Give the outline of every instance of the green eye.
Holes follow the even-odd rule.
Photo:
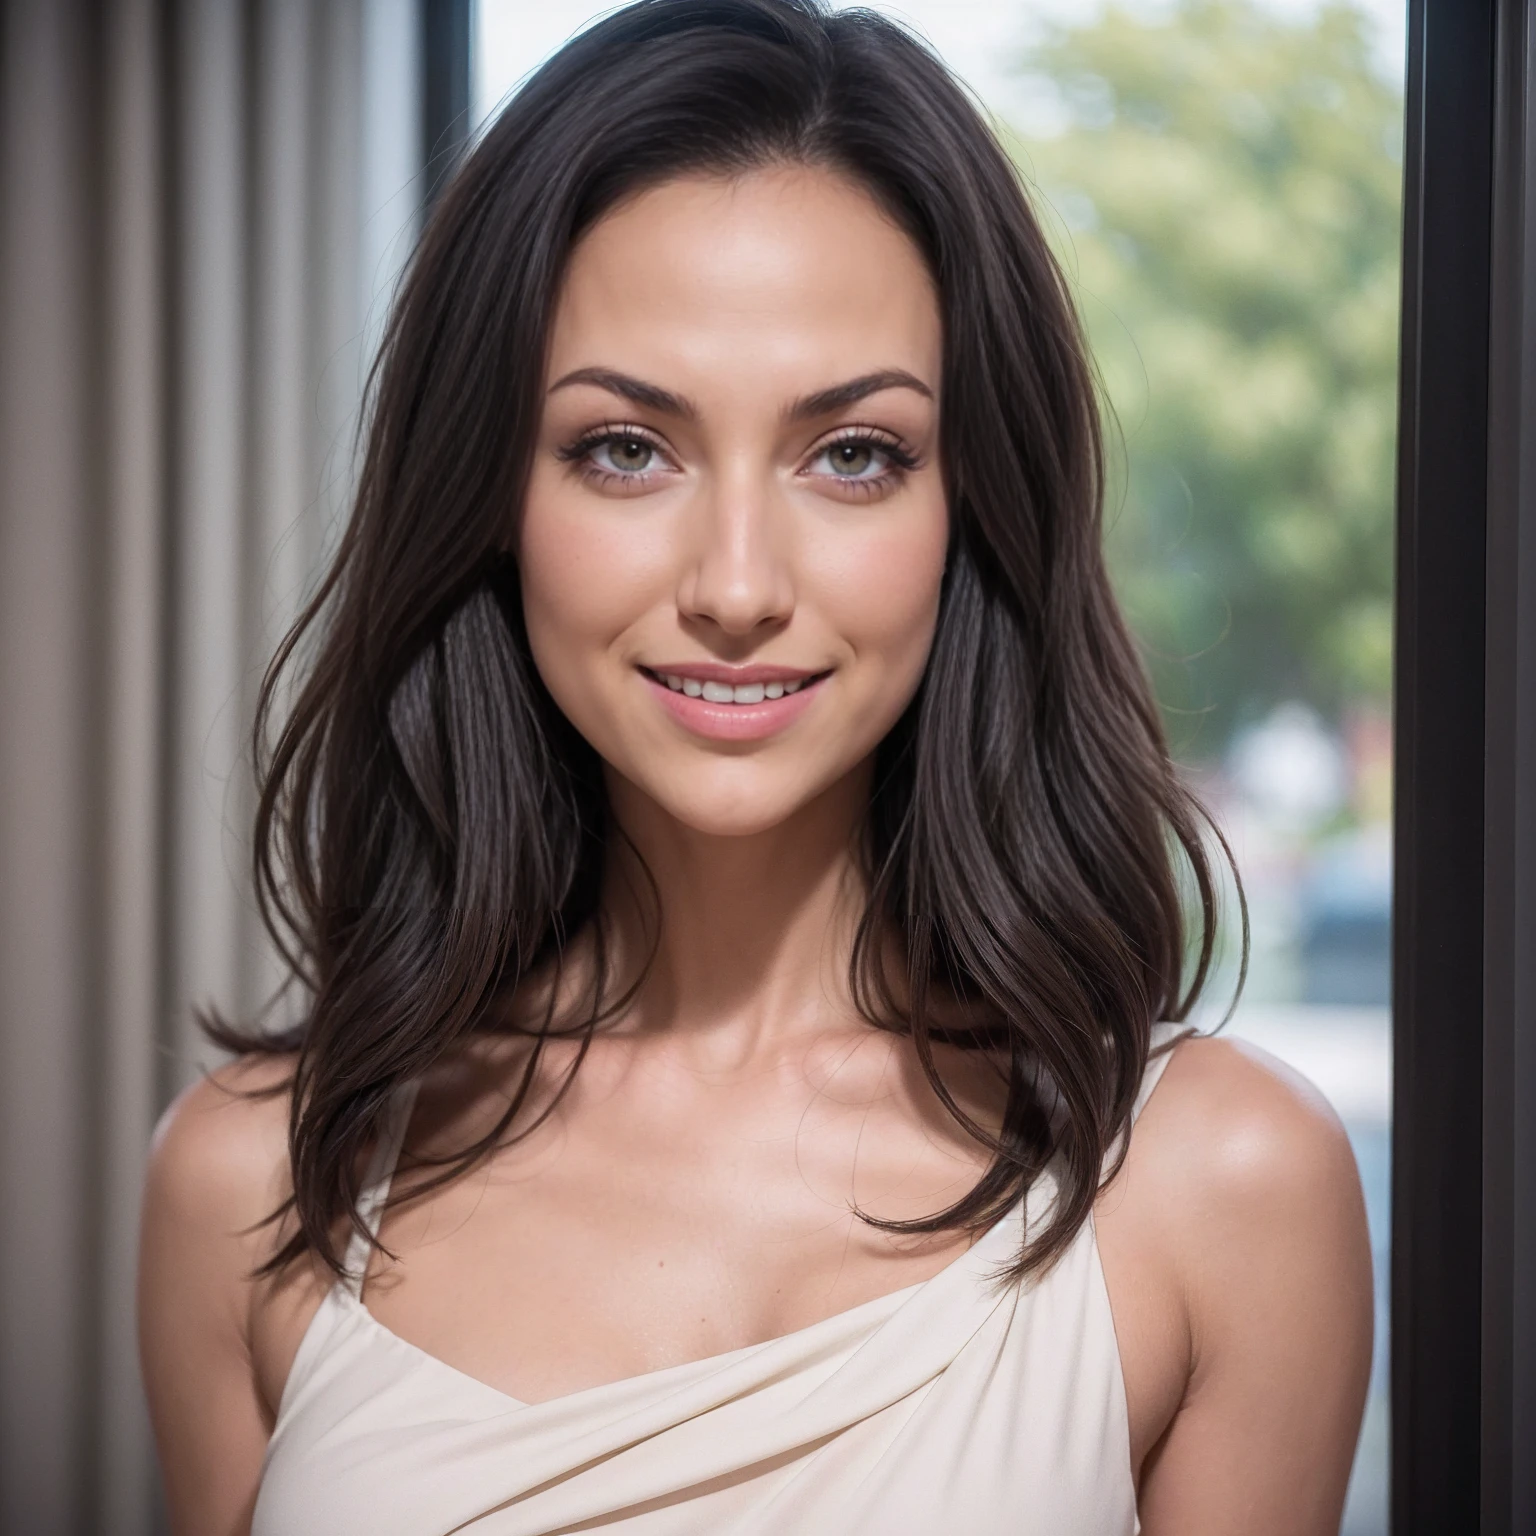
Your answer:
[[[615,437],[607,440],[598,446],[597,452],[601,466],[623,474],[640,473],[650,467],[655,453],[653,446],[645,440],[631,437]]]
[[[875,450],[868,442],[851,441],[833,445],[827,452],[833,474],[848,477],[856,477],[865,474],[874,464]]]

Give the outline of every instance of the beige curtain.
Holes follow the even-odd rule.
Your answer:
[[[4,0],[0,58],[0,1532],[140,1535],[161,1525],[133,1339],[134,1244],[143,1157],[157,1113],[205,1059],[189,1021],[194,1001],[250,1013],[273,978],[245,877],[251,799],[246,742],[254,688],[268,650],[311,581],[347,496],[358,391],[387,297],[414,234],[420,165],[418,12],[415,0]]]

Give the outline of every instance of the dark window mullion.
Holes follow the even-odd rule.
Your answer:
[[[426,200],[429,206],[456,165],[471,130],[472,0],[421,0],[423,162],[426,172]]]
[[[1498,16],[1493,175],[1489,466],[1486,604],[1485,936],[1482,1308],[1482,1531],[1536,1531],[1536,1228],[1536,811],[1536,439],[1536,114],[1532,100],[1536,39],[1529,0],[1501,0]]]
[[[1494,0],[1411,0],[1405,205],[1396,682],[1396,870],[1394,900],[1393,1529],[1397,1536],[1496,1529],[1482,1525],[1484,1445],[1496,1441],[1484,1419],[1484,1217],[1485,1147],[1485,851],[1496,828],[1488,819],[1489,718],[1487,711],[1491,327],[1505,321],[1491,310],[1496,19]]]

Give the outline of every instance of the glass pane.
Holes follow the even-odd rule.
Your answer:
[[[1389,1001],[1391,604],[1405,0],[942,0],[913,0],[881,8],[923,31],[995,116],[1050,225],[1090,332],[1110,413],[1109,550],[1125,609],[1143,642],[1176,752],[1233,844],[1253,917],[1251,971],[1227,1032],[1252,1040],[1302,1071],[1330,1099],[1347,1126],[1365,1186],[1377,1275],[1377,1340],[1371,1392],[1343,1529],[1348,1536],[1383,1536],[1387,1528],[1387,1371],[1391,1050]],[[476,25],[476,108],[482,118],[544,56],[609,5],[576,0],[481,0]],[[1237,977],[1234,945],[1209,996],[1218,1019]]]

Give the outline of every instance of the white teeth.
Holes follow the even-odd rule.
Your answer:
[[[767,700],[774,700],[796,693],[808,680],[733,685],[712,680],[704,681],[678,674],[658,672],[651,674],[671,690],[714,703],[730,703],[738,705],[755,705]]]

